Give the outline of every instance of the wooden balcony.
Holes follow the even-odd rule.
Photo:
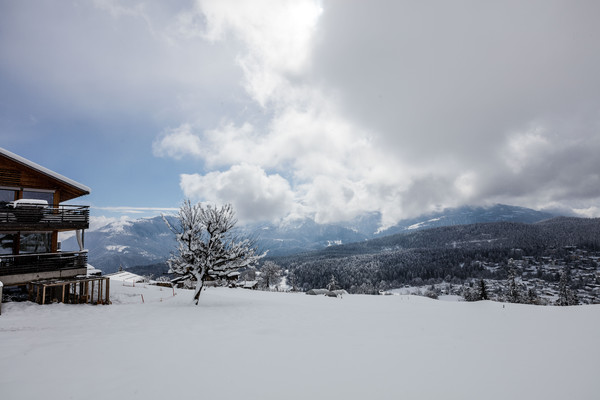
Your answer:
[[[89,206],[61,205],[56,207],[50,206],[25,206],[15,207],[5,206],[0,209],[0,231],[17,231],[72,230],[85,229],[89,228]]]
[[[40,279],[62,278],[73,277],[77,275],[85,275],[87,271],[87,250],[77,252],[66,252],[35,254],[15,255],[6,255],[0,256],[0,280],[6,285],[17,285]]]

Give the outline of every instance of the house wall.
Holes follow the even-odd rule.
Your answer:
[[[57,206],[61,203],[90,193],[89,188],[14,154],[1,149],[0,156],[0,189],[11,190],[15,192],[14,199],[3,198],[2,201],[10,201],[25,198],[41,198],[47,200],[53,206]],[[70,278],[87,273],[87,268],[80,268],[17,274],[0,276],[1,282],[6,286],[19,285],[35,280],[61,278]],[[12,223],[0,228],[0,232],[5,233],[15,234],[13,245],[13,254],[18,254],[19,250],[21,233],[33,232],[27,229],[34,229],[34,232],[43,232],[51,234],[50,247],[50,252],[54,253],[58,251],[58,233],[57,226],[40,226]],[[13,196],[9,193],[4,192],[8,198]],[[38,193],[24,193],[25,191],[36,192]],[[40,191],[51,195],[39,194]],[[14,271],[5,270],[10,273]]]
[[[58,180],[30,168],[22,164],[0,155],[0,187],[13,188],[19,190],[19,198],[22,198],[22,188],[50,190],[55,192],[54,201],[54,206],[60,203],[83,195],[87,193],[65,184]]]
[[[23,192],[29,189],[34,190],[40,190],[53,192],[53,196],[50,202],[53,206],[57,206],[62,202],[87,194],[76,188],[74,188],[54,178],[4,156],[0,154],[0,188],[4,189],[15,190],[16,192],[15,200],[24,198]],[[58,252],[58,231],[52,231],[51,248],[52,252]],[[18,242],[14,245],[18,248]]]

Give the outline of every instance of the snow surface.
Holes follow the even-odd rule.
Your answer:
[[[411,225],[406,228],[408,230],[413,230],[418,229],[426,225],[427,223],[434,222],[438,221],[442,219],[442,217],[438,218],[436,218],[430,219],[426,221],[421,222]]]
[[[111,274],[105,275],[110,278],[111,282],[114,281],[118,283],[119,282],[126,282],[135,283],[142,282],[146,279],[145,278],[139,275],[130,272],[124,271],[120,271],[122,272],[118,272]]]
[[[569,307],[543,307],[485,302],[443,302],[415,296],[345,296],[341,299],[292,293],[262,292],[241,289],[211,288],[202,293],[199,306],[191,306],[193,291],[179,290],[142,285],[126,286],[111,284],[112,306],[17,303],[4,303],[0,323],[0,398],[5,399],[191,399],[374,399],[592,399],[597,397],[600,319],[600,305]]]
[[[111,251],[122,252],[129,248],[129,246],[121,245],[109,245],[105,246],[106,250]]]
[[[19,207],[31,205],[41,207],[46,207],[48,206],[48,202],[47,200],[35,199],[18,199],[20,200],[15,200],[8,203],[8,204],[14,208],[19,208]]]

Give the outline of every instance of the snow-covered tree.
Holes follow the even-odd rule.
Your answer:
[[[271,286],[279,283],[281,275],[281,267],[277,264],[272,261],[266,261],[263,265],[260,270],[260,283],[261,287],[268,290]]]
[[[291,291],[297,291],[299,286],[298,279],[293,270],[288,270],[286,277],[287,283],[287,284],[291,286]]]
[[[528,288],[527,293],[526,303],[529,304],[539,305],[543,304],[543,302],[538,295],[536,290],[535,287],[530,287],[532,288]]]
[[[201,203],[193,204],[187,199],[181,207],[177,216],[179,226],[172,226],[167,219],[163,218],[176,237],[178,245],[177,251],[167,260],[169,267],[169,272],[178,275],[185,280],[189,279],[196,282],[194,300],[197,305],[204,282],[208,280],[232,280],[237,278],[239,268],[254,266],[265,254],[259,255],[253,241],[239,238],[234,234],[233,229],[237,222],[233,208],[230,204],[219,207],[208,205],[204,207]]]
[[[489,300],[489,296],[487,291],[487,287],[484,280],[480,279],[473,287],[472,281],[469,286],[465,286],[462,293],[465,301],[471,302],[485,300]]]
[[[558,298],[555,305],[564,306],[575,305],[580,304],[576,293],[571,287],[571,277],[570,268],[567,264],[563,269],[560,280],[559,285],[559,289]]]
[[[473,283],[472,282],[467,285],[464,285],[461,290],[461,294],[465,300],[465,301],[469,302],[473,302],[481,300],[479,296],[479,292],[476,287],[472,287]]]
[[[337,280],[336,279],[334,275],[332,274],[330,278],[330,280],[327,286],[327,289],[331,291],[339,289]]]
[[[508,290],[507,297],[507,301],[511,303],[521,303],[521,294],[518,286],[516,282],[516,278],[517,274],[512,257],[509,261],[509,272],[507,282]]]

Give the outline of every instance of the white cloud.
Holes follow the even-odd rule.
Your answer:
[[[226,188],[242,170],[258,181],[260,195],[284,193],[272,213],[258,210],[254,215],[309,214],[326,221],[349,218],[363,211],[382,211],[385,225],[401,218],[445,206],[497,202],[536,207],[591,209],[600,201],[600,74],[600,25],[596,22],[600,3],[557,0],[506,1],[492,4],[469,0],[456,4],[440,1],[433,2],[330,0],[206,0],[170,2],[104,0],[67,2],[54,0],[37,3],[22,1],[0,6],[0,76],[4,85],[0,96],[9,108],[2,120],[7,141],[14,141],[13,113],[38,122],[36,126],[85,121],[86,126],[101,126],[108,149],[135,142],[133,152],[145,152],[152,134],[154,156],[178,159],[178,164],[159,160],[157,168],[179,168],[160,175],[166,179],[186,171],[201,179],[206,197],[252,205],[254,201]]]
[[[582,217],[589,218],[600,218],[600,207],[596,206],[586,207],[588,208],[579,209],[575,208],[573,211],[577,214]]]
[[[168,207],[146,207],[124,206],[107,206],[105,207],[93,206],[92,209],[97,210],[108,211],[118,213],[123,213],[127,214],[131,213],[134,214],[138,213],[157,212],[169,212],[178,211],[180,208]],[[104,216],[105,217],[94,217],[97,218],[108,218]]]
[[[198,1],[197,16],[186,15],[186,32],[194,31],[215,45],[241,43],[237,58],[247,95],[263,109],[260,119],[228,115],[211,127],[197,123],[185,124],[165,135],[155,146],[156,155],[179,157],[186,154],[201,158],[210,172],[181,177],[184,191],[204,200],[234,201],[239,208],[254,202],[251,189],[236,177],[251,174],[261,193],[276,180],[277,193],[286,193],[275,212],[254,211],[254,215],[282,216],[286,212],[310,214],[320,221],[344,220],[366,211],[382,211],[384,225],[393,224],[397,219],[450,206],[503,202],[540,208],[547,207],[587,210],[590,203],[600,199],[598,153],[600,149],[598,109],[600,80],[595,72],[600,66],[598,43],[585,32],[598,30],[591,10],[578,9],[560,1],[511,2],[486,6],[468,0],[462,8],[440,2],[432,6],[406,2],[307,1],[271,2]],[[201,16],[206,19],[206,26],[197,23]]]
[[[232,166],[229,170],[222,172],[211,172],[205,175],[195,174],[182,174],[180,185],[185,195],[190,198],[218,204],[227,203],[232,203],[240,220],[247,221],[272,220],[284,217],[291,212],[294,206],[293,195],[289,184],[284,178],[277,174],[268,175],[261,167],[245,164]]]
[[[249,2],[241,2],[233,0],[199,0],[199,4],[208,24],[204,36],[213,41],[223,40],[229,33],[246,45],[247,51],[239,55],[238,61],[245,75],[245,86],[249,94],[262,106],[277,99],[290,96],[286,89],[294,90],[289,85],[286,75],[301,74],[309,61],[313,35],[322,9],[316,0],[284,0],[280,1],[260,0]]]
[[[537,127],[527,132],[507,137],[507,148],[504,153],[506,158],[506,162],[514,174],[519,173],[535,158],[546,156],[547,160],[551,156],[552,146],[548,139],[544,135],[542,127]]]
[[[177,128],[168,130],[166,134],[161,138],[153,143],[153,151],[156,156],[168,156],[176,159],[180,159],[185,156],[191,156],[202,157],[206,152],[203,148],[200,138],[191,132],[191,126],[188,124],[183,124]]]

